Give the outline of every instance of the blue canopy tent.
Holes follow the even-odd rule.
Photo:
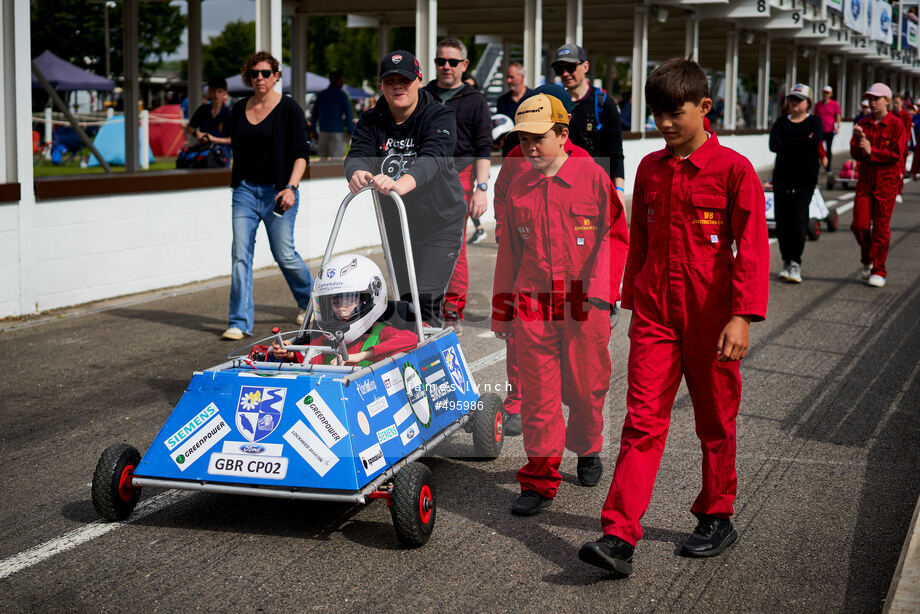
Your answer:
[[[60,58],[50,51],[47,50],[33,60],[52,87],[56,91],[86,90],[97,91],[112,91],[115,87],[114,81],[85,70]],[[32,74],[32,89],[43,89],[37,77]]]

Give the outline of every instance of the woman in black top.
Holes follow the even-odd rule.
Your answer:
[[[254,316],[252,266],[256,232],[260,223],[264,223],[271,251],[282,272],[297,303],[299,311],[297,322],[301,323],[310,299],[313,280],[305,263],[294,247],[293,228],[299,204],[298,185],[304,174],[309,158],[306,120],[303,111],[292,98],[284,96],[273,88],[281,75],[278,61],[267,52],[261,51],[250,56],[242,67],[243,82],[253,88],[253,95],[235,102],[231,112],[230,131],[234,160],[231,177],[233,191],[232,204],[233,237],[229,327],[223,334],[224,339],[239,339],[252,333]]]
[[[456,124],[454,111],[420,88],[422,74],[417,59],[409,51],[394,51],[386,55],[380,65],[381,88],[383,95],[373,108],[363,113],[355,128],[350,149],[345,161],[345,170],[350,190],[355,194],[370,183],[383,195],[394,191],[402,197],[406,206],[423,321],[434,326],[441,326],[441,303],[459,254],[467,209],[461,184],[453,160],[456,138]],[[383,214],[389,246],[402,299],[411,300],[402,239],[395,207],[383,206]]]
[[[785,108],[787,114],[777,119],[771,129],[769,144],[770,150],[777,153],[773,177],[774,205],[777,237],[784,265],[779,277],[791,283],[801,283],[801,265],[809,217],[809,207],[817,181],[819,166],[818,146],[823,136],[822,122],[817,116],[810,114],[812,104],[810,88],[802,84],[795,84],[786,100]]]

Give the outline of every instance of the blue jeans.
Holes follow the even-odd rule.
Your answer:
[[[295,205],[280,217],[273,215],[275,190],[272,184],[259,184],[243,181],[238,187],[233,189],[232,204],[232,226],[233,232],[231,286],[229,312],[229,326],[238,328],[247,334],[252,334],[254,319],[253,280],[252,264],[256,234],[260,221],[264,223],[273,257],[278,264],[300,309],[306,309],[310,301],[313,280],[308,268],[294,247],[293,230],[299,203],[299,194],[295,192]]]

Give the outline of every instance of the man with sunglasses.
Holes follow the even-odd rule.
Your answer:
[[[577,104],[572,112],[569,127],[569,139],[575,144],[587,150],[608,173],[615,185],[620,198],[623,199],[625,190],[623,149],[619,110],[613,98],[601,89],[595,88],[586,76],[591,67],[583,48],[573,44],[565,44],[558,48],[552,66],[556,75],[560,77],[571,99]]]
[[[480,91],[462,82],[462,77],[469,65],[466,46],[457,39],[450,38],[439,41],[435,61],[438,76],[423,88],[455,111],[457,139],[454,151],[454,164],[459,174],[468,206],[468,213],[475,223],[488,208],[487,191],[491,163],[492,133],[491,117],[487,101]],[[452,326],[459,333],[466,301],[468,286],[468,271],[465,244],[466,224],[464,224],[464,241],[444,298],[443,309],[445,324]]]

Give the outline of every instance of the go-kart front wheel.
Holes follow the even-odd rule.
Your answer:
[[[436,517],[435,487],[431,482],[431,472],[424,464],[412,461],[397,472],[393,481],[390,509],[397,540],[405,546],[412,548],[420,547],[427,542],[432,532]]]
[[[811,218],[808,223],[807,230],[807,236],[809,240],[815,241],[819,239],[821,232],[821,227],[820,220],[815,218]]]
[[[834,232],[838,229],[839,225],[839,215],[836,209],[830,209],[829,213],[826,219],[826,226],[828,232]]]
[[[132,484],[134,471],[140,461],[141,457],[136,448],[127,444],[114,444],[105,450],[97,463],[92,482],[92,499],[95,510],[106,520],[117,521],[127,518],[136,506],[142,489]]]
[[[473,430],[473,440],[475,455],[479,458],[486,460],[493,460],[499,456],[503,447],[504,435],[504,415],[502,411],[503,404],[501,399],[496,393],[485,393],[479,397],[479,402],[472,418]]]

